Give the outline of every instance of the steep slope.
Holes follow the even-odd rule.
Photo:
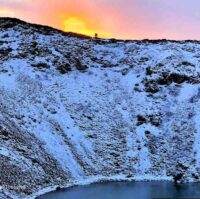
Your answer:
[[[92,178],[111,177],[138,179],[171,179],[185,181],[199,181],[200,173],[200,126],[199,122],[200,116],[200,43],[195,41],[187,41],[179,42],[163,40],[159,41],[128,41],[95,39],[70,33],[66,33],[47,27],[25,23],[16,19],[0,18],[0,159],[0,186],[0,198],[24,198],[46,187],[54,185],[64,185],[71,182]]]

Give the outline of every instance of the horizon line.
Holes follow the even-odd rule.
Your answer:
[[[39,26],[54,29],[52,30],[58,31],[62,33],[69,34],[71,34],[78,37],[84,37],[89,39],[90,38],[102,40],[109,40],[126,41],[133,41],[140,42],[138,41],[145,42],[151,41],[164,42],[199,42],[200,44],[200,39],[179,39],[181,40],[166,38],[158,38],[156,39],[152,38],[134,39],[129,38],[125,39],[112,37],[108,38],[102,37],[97,37],[85,34],[84,34],[77,32],[67,31],[51,26],[47,24],[38,23],[27,21],[23,19],[15,17],[4,16],[0,16],[0,20],[3,19],[7,19],[14,20],[28,24],[35,26]],[[94,34],[97,34],[98,36],[98,32]]]

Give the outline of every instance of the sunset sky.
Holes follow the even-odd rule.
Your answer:
[[[153,39],[165,38],[172,39],[200,39],[200,0],[0,0],[0,16],[16,17],[29,22],[48,25],[67,31],[77,32],[90,35],[94,35],[96,32],[101,37],[129,39],[142,39],[146,38]]]

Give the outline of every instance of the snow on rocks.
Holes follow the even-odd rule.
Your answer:
[[[66,33],[47,27],[25,23],[16,19],[0,18],[0,151],[0,170],[4,172],[0,176],[0,198],[13,198],[25,198],[47,187],[43,192],[54,189],[58,186],[68,186],[72,182],[79,184],[98,181],[102,179],[156,180],[169,179],[177,181],[199,181],[200,176],[199,123],[199,86],[200,82],[199,67],[200,58],[199,54],[200,43],[195,41],[184,41],[180,42],[163,40],[153,41],[128,41],[97,39],[86,37],[82,35]]]

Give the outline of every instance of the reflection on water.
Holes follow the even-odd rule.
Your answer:
[[[64,190],[53,192],[39,197],[39,199],[155,199],[195,199],[200,198],[200,183],[192,183],[177,185],[175,185],[171,182],[161,182],[157,181],[155,182],[118,182],[95,184],[90,185],[86,186],[80,186],[74,187]]]

